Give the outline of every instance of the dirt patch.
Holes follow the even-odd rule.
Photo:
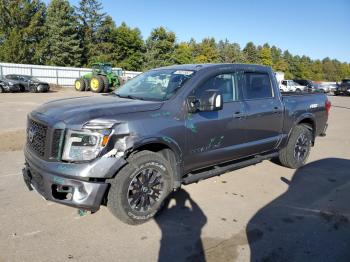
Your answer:
[[[19,130],[3,132],[0,132],[0,152],[15,151],[17,151],[22,150],[25,142],[25,130],[23,129],[24,130]]]

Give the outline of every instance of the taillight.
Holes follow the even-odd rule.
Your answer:
[[[327,114],[328,114],[331,108],[331,103],[328,99],[325,103],[325,107]]]

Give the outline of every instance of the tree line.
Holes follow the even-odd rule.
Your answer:
[[[0,61],[14,63],[20,63],[44,65],[89,67],[93,62],[109,62],[116,66],[128,70],[142,71],[152,68],[174,64],[197,63],[253,63],[271,66],[274,70],[285,72],[285,79],[299,78],[316,80],[337,81],[350,76],[350,64],[333,59],[314,60],[307,56],[292,55],[288,50],[282,50],[275,46],[270,46],[267,42],[263,45],[256,45],[250,41],[242,49],[239,44],[224,40],[218,41],[214,38],[205,38],[199,42],[192,39],[182,42],[177,41],[176,34],[161,26],[152,30],[149,36],[144,40],[138,28],[132,28],[123,22],[117,27],[111,16],[102,11],[102,5],[99,0],[80,0],[77,6],[72,6],[68,0],[53,0],[47,5],[41,0],[0,0]]]

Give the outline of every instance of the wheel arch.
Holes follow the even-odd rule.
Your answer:
[[[312,133],[312,145],[314,145],[316,134],[316,122],[314,117],[312,114],[308,113],[308,114],[301,115],[295,122],[293,128],[298,125],[303,125],[307,127]],[[290,137],[292,131],[291,129],[289,136]]]
[[[131,148],[126,151],[126,159],[131,155],[141,151],[147,150],[153,152],[160,153],[165,159],[169,161],[174,172],[174,188],[178,188],[181,184],[183,165],[182,157],[182,153],[180,148],[176,142],[172,139],[168,137],[163,137],[161,138],[149,138],[141,141],[137,143]]]

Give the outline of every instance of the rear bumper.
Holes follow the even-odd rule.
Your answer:
[[[327,122],[324,128],[324,129],[320,135],[322,137],[326,136],[326,132],[328,127],[328,123]]]

